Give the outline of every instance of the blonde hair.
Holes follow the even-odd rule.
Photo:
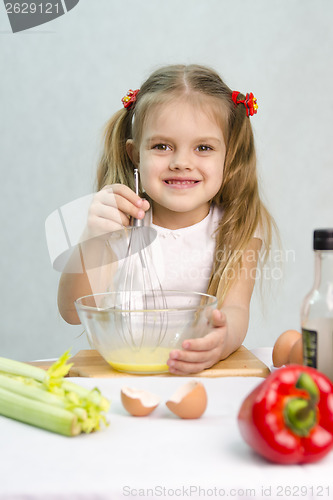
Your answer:
[[[163,104],[179,97],[191,98],[193,103],[202,101],[199,97],[210,98],[213,105],[212,110],[222,129],[226,145],[226,154],[221,187],[211,202],[223,208],[223,215],[216,233],[216,243],[214,263],[207,292],[213,295],[219,295],[219,301],[222,302],[241,267],[243,254],[256,230],[260,227],[260,236],[263,242],[262,250],[267,257],[271,246],[272,229],[276,225],[260,198],[256,166],[256,157],[252,127],[244,105],[240,104],[236,106],[232,100],[232,91],[214,70],[200,65],[174,65],[159,68],[142,84],[134,106],[129,109],[122,109],[115,114],[106,125],[104,137],[104,148],[97,171],[97,188],[101,189],[104,185],[118,183],[125,184],[134,190],[133,170],[134,166],[126,151],[126,141],[131,138],[139,146],[144,125],[150,110],[157,105]],[[244,99],[244,95],[239,94],[237,99]]]

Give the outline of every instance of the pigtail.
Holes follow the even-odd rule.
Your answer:
[[[235,238],[237,233],[238,244],[237,248],[243,240],[247,242],[253,235],[259,223],[260,211],[258,185],[256,167],[256,156],[252,128],[249,119],[243,106],[237,106],[230,118],[230,132],[227,152],[225,161],[224,176],[221,188],[221,197],[223,201],[224,215],[225,223],[228,223],[229,227],[228,236]]]
[[[216,243],[214,264],[208,289],[208,293],[218,296],[221,304],[241,269],[243,254],[257,230],[259,230],[263,243],[261,251],[267,257],[272,238],[272,218],[260,198],[256,168],[256,157],[253,133],[249,117],[247,115],[245,106],[239,105],[234,107],[229,116],[229,133],[222,185],[220,190],[213,201],[223,207],[223,215],[216,234]],[[240,93],[240,99],[245,98]]]
[[[115,113],[107,123],[104,130],[103,139],[103,149],[97,171],[97,190],[102,189],[105,185],[118,183],[127,185],[134,190],[134,181],[133,172],[134,166],[127,153],[126,148],[126,143],[128,139],[132,138],[132,110],[122,109]]]

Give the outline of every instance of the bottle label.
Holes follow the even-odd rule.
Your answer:
[[[302,328],[303,340],[303,361],[305,365],[310,367],[317,368],[317,331]]]
[[[302,328],[303,344],[303,364],[317,369],[324,374],[333,382],[333,318],[317,318],[304,324]]]

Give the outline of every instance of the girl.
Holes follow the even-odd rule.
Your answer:
[[[73,302],[80,296],[107,290],[113,266],[107,253],[106,235],[129,225],[129,217],[144,219],[156,229],[163,255],[165,272],[160,281],[163,288],[205,292],[217,296],[220,307],[213,311],[213,329],[205,338],[184,341],[181,350],[172,351],[168,360],[169,372],[176,374],[196,373],[227,357],[243,343],[248,327],[250,302],[255,280],[259,251],[270,249],[273,221],[259,197],[254,142],[250,118],[258,110],[253,94],[243,95],[230,89],[213,70],[197,65],[164,67],[154,72],[138,91],[131,91],[122,99],[124,107],[111,118],[106,128],[104,149],[97,173],[98,190],[90,207],[84,238],[85,263],[93,255],[100,264],[82,274],[63,273],[60,281],[58,301],[60,312],[65,320],[71,323],[79,323]],[[142,198],[134,193],[133,168],[139,168]]]

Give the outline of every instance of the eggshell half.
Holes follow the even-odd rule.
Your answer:
[[[293,346],[301,337],[301,333],[295,330],[287,330],[280,335],[276,341],[274,345],[272,355],[273,365],[276,367],[280,367],[288,363],[289,358],[291,350]]]
[[[290,352],[288,363],[292,364],[296,364],[303,365],[303,345],[302,338],[301,336],[292,347],[291,351]]]
[[[124,407],[132,416],[146,416],[150,414],[158,406],[160,402],[160,398],[154,394],[147,391],[126,387],[121,388],[121,400]]]
[[[195,419],[200,417],[205,412],[207,405],[207,393],[202,383],[195,381],[190,381],[179,388],[166,403],[166,405],[172,413],[184,419]]]

